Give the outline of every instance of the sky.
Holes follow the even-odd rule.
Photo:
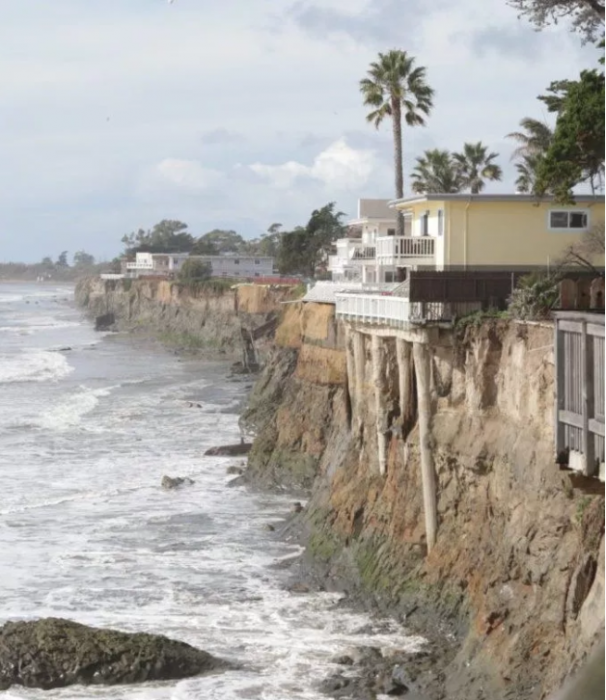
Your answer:
[[[513,145],[506,137],[524,116],[550,119],[537,97],[553,79],[575,78],[583,68],[595,66],[599,53],[562,25],[538,33],[502,0],[235,0],[0,0],[0,261],[35,262],[48,255],[85,250],[104,260],[119,254],[121,236],[139,228],[148,229],[163,218],[184,220],[196,237],[214,228],[234,229],[247,238],[260,236],[274,221],[289,227],[306,223],[312,210],[332,201],[350,217],[355,217],[358,197],[392,198],[394,190],[390,123],[377,130],[366,122],[358,84],[379,51],[408,50],[427,71],[427,80],[435,90],[434,108],[426,128],[404,128],[405,186],[415,158],[428,148],[460,149],[465,141],[482,141],[498,153],[505,179],[486,188],[488,192],[514,192]]]

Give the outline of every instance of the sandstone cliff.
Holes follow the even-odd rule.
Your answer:
[[[114,323],[114,327],[121,330],[141,330],[155,335],[166,342],[210,356],[222,356],[239,359],[254,347],[254,353],[263,355],[268,348],[263,339],[273,335],[274,326],[271,322],[276,318],[282,302],[292,296],[292,287],[280,286],[242,285],[232,288],[208,285],[197,288],[165,280],[102,280],[96,276],[78,281],[75,293],[76,302],[92,317],[108,316]]]
[[[307,553],[323,564],[328,577],[342,580],[350,591],[360,590],[398,611],[431,610],[458,636],[447,666],[427,675],[428,697],[472,700],[476,698],[531,700],[547,697],[580,664],[604,633],[604,485],[578,487],[554,465],[553,415],[554,397],[553,330],[547,326],[500,322],[468,328],[462,337],[443,330],[422,348],[373,329],[347,328],[335,320],[332,306],[312,304],[290,304],[276,333],[276,348],[252,395],[244,421],[258,432],[250,457],[250,475],[264,482],[314,487],[305,515],[309,533]],[[436,541],[428,553],[427,497],[421,476],[423,446],[436,481]],[[421,391],[422,367],[427,366],[427,393]]]

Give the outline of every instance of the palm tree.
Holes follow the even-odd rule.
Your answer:
[[[553,140],[553,131],[545,122],[529,117],[525,117],[520,122],[521,130],[507,134],[505,138],[510,138],[519,144],[512,154],[511,159],[515,161],[515,165],[518,175],[516,182],[517,190],[522,193],[533,193],[535,185],[537,169]]]
[[[469,188],[472,194],[479,194],[484,188],[485,184],[485,180],[496,181],[502,179],[502,168],[493,162],[499,155],[493,152],[488,153],[487,147],[480,142],[476,143],[465,143],[461,153],[454,153],[452,156],[463,183],[463,188]]]
[[[524,117],[520,122],[521,131],[513,132],[505,136],[516,141],[520,144],[514,151],[511,156],[512,160],[526,156],[533,156],[545,153],[551,144],[553,139],[553,132],[549,126],[544,122],[528,117]]]
[[[386,117],[390,117],[392,122],[394,145],[395,184],[396,197],[401,199],[404,195],[402,132],[402,117],[410,127],[424,125],[433,105],[433,90],[425,81],[425,67],[415,66],[415,58],[400,50],[392,50],[387,53],[379,53],[378,60],[371,63],[366,77],[360,81],[360,88],[365,106],[372,107],[372,111],[368,113],[366,119],[378,128]],[[404,235],[404,223],[403,218],[400,214],[397,218],[397,235]]]
[[[517,192],[522,193],[533,193],[535,184],[537,168],[539,163],[542,158],[541,154],[527,155],[522,155],[515,164],[518,176],[515,182]]]
[[[417,163],[412,172],[412,190],[416,193],[426,194],[431,193],[455,193],[460,192],[464,184],[451,153],[447,150],[434,149],[426,150],[422,156],[416,159]]]

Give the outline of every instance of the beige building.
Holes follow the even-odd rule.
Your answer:
[[[545,266],[554,264],[568,247],[578,242],[586,231],[597,225],[604,225],[605,209],[603,196],[577,195],[575,206],[557,205],[550,197],[539,201],[532,195],[510,195],[428,194],[390,202],[393,208],[403,212],[411,222],[411,236],[383,238],[377,242],[377,260],[382,265],[391,268],[430,266],[440,269],[451,266]],[[603,258],[597,264],[604,265]]]

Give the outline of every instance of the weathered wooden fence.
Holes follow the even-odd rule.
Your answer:
[[[555,350],[557,386],[556,413],[556,450],[559,463],[588,476],[595,476],[604,481],[604,314],[578,311],[560,311],[555,313]]]

